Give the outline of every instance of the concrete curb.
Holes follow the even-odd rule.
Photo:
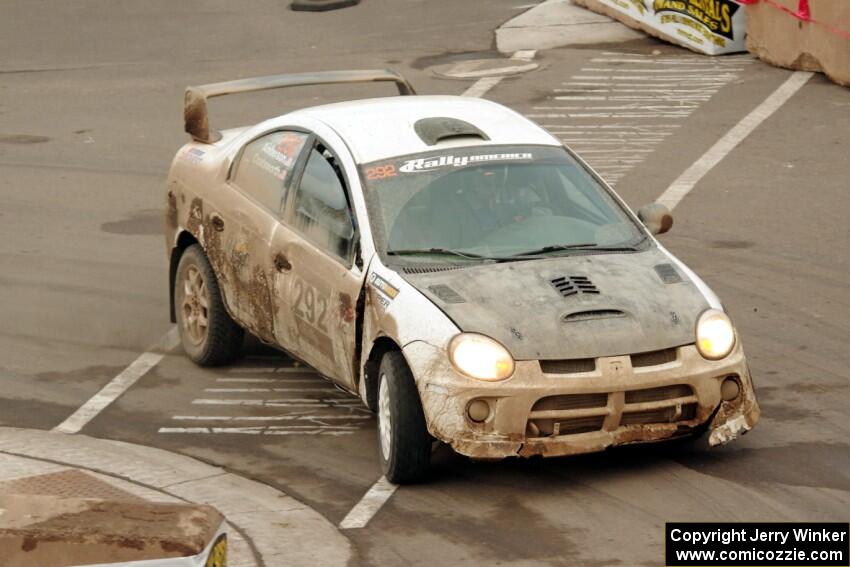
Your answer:
[[[634,30],[611,18],[596,13],[575,4],[573,0],[547,0],[501,25],[495,32],[497,48],[501,53],[512,53],[519,50],[543,50],[574,45],[621,42],[647,37],[644,33]]]
[[[294,565],[346,565],[352,554],[350,542],[326,519],[317,512],[280,491],[269,486],[234,474],[191,458],[154,448],[109,440],[37,430],[0,427],[0,480],[71,468],[86,471],[121,488],[152,500],[177,500],[214,506],[223,514],[236,533],[241,533],[256,552],[255,560],[244,546],[234,546],[231,565]]]

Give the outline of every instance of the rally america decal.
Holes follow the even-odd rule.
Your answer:
[[[420,158],[409,160],[399,167],[399,171],[406,173],[412,173],[432,170],[445,167],[461,167],[473,164],[497,161],[531,160],[534,156],[530,153],[498,153],[496,154],[485,154],[462,156],[445,155],[436,157]]]

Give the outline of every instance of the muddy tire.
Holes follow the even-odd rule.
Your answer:
[[[432,440],[428,433],[418,391],[412,374],[401,352],[391,351],[384,354],[380,365],[378,387],[378,453],[384,475],[390,482],[397,484],[408,484],[422,481],[427,475],[430,464]]]
[[[174,283],[175,312],[182,345],[188,356],[197,364],[203,366],[221,366],[232,362],[239,356],[244,335],[244,330],[234,322],[225,309],[215,274],[200,245],[194,244],[186,249],[180,259]]]

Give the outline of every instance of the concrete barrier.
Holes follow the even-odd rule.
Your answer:
[[[748,23],[747,48],[757,57],[769,63],[790,69],[823,72],[834,81],[845,86],[850,86],[850,0],[749,0],[746,8]]]
[[[0,483],[0,563],[5,567],[125,566],[152,567],[224,567],[226,562],[227,541],[223,516],[210,506],[200,505],[149,502],[122,491],[82,472],[68,471],[59,473],[28,477]],[[68,497],[66,493],[76,493],[85,497]]]
[[[574,0],[576,4],[618,20],[629,26],[670,42],[701,53],[712,55],[745,51],[746,19],[744,9],[737,0]]]

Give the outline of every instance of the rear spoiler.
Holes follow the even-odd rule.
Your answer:
[[[264,76],[210,84],[187,88],[185,93],[184,112],[185,131],[196,141],[204,143],[213,143],[221,139],[221,135],[218,131],[209,129],[207,99],[216,96],[296,86],[348,83],[381,82],[392,82],[396,84],[400,95],[412,95],[416,94],[412,86],[399,74],[391,70],[348,70]]]

